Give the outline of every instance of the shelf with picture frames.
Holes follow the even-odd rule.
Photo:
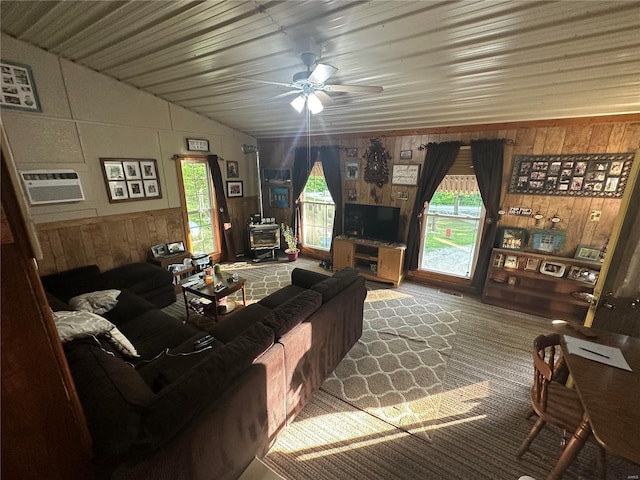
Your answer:
[[[528,251],[497,248],[493,249],[482,297],[484,303],[555,319],[570,320],[583,323],[601,266],[600,262],[595,262]]]

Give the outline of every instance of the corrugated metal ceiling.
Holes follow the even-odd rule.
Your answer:
[[[4,33],[91,68],[259,138],[295,136],[306,131],[306,115],[296,113],[289,104],[293,97],[273,98],[288,89],[244,80],[250,78],[289,83],[296,72],[305,70],[299,54],[305,44],[322,45],[321,61],[340,69],[327,83],[384,86],[382,94],[331,94],[335,103],[311,118],[311,134],[392,131],[487,123],[632,113],[640,112],[640,2],[610,1],[318,1],[132,1],[122,2],[100,1],[1,1],[1,26]]]

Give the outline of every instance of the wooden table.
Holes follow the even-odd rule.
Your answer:
[[[578,454],[591,433],[608,452],[640,465],[640,436],[637,431],[640,426],[640,409],[637,402],[640,397],[640,339],[594,329],[590,330],[597,334],[597,338],[588,338],[562,324],[555,327],[558,333],[614,347],[620,348],[632,371],[631,372],[590,360],[567,352],[563,337],[562,346],[565,359],[584,409],[584,415],[581,425],[571,438],[547,479],[559,479]]]
[[[197,275],[192,276],[182,281],[181,284],[186,311],[185,323],[187,322],[191,312],[195,312],[218,321],[218,304],[221,299],[241,289],[242,293],[243,305],[246,306],[246,289],[245,287],[246,279],[242,277],[238,277],[237,281],[232,281],[232,275],[224,272],[214,274],[212,283],[207,284]],[[203,305],[197,308],[190,303],[188,297],[189,293],[198,298],[204,298],[211,301],[210,307]],[[215,285],[220,282],[224,287],[221,291],[215,292]],[[202,280],[200,284],[188,285],[193,282]]]

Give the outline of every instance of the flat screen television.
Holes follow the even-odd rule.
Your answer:
[[[399,225],[400,207],[395,207],[347,203],[346,202],[344,210],[344,234],[349,237],[360,238],[391,242],[396,242],[399,234]]]

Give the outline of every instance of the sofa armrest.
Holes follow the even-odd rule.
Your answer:
[[[315,284],[327,279],[329,276],[324,274],[311,271],[299,268],[295,268],[291,274],[291,281],[292,285],[298,286],[304,288],[309,288]]]

